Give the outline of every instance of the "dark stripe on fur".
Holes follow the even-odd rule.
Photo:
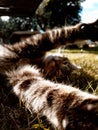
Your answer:
[[[34,82],[34,80],[32,79],[28,79],[26,80],[20,84],[20,91],[21,89],[25,91],[28,90],[32,82]]]
[[[53,103],[55,99],[55,97],[58,93],[58,90],[56,89],[52,90],[50,90],[49,93],[48,92],[46,99],[47,97],[47,103],[49,107],[52,107]]]

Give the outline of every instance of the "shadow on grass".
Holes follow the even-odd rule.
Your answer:
[[[84,50],[89,52],[90,53],[98,53],[98,46],[94,47],[88,48],[84,48]]]
[[[77,71],[72,73],[68,78],[67,81],[68,79],[69,84],[72,84],[72,86],[80,88],[81,90],[88,91],[92,93],[94,93],[97,88],[98,84],[98,79],[96,79],[92,76],[90,75],[86,72],[82,70],[79,72]],[[67,83],[66,81],[65,83]]]
[[[92,76],[88,74],[88,73],[83,70],[76,70],[70,73],[66,73],[68,74],[64,73],[63,74],[59,73],[61,74],[56,76],[51,75],[50,77],[50,74],[48,78],[48,75],[46,78],[51,80],[52,81],[59,83],[67,84],[68,85],[72,85],[72,86],[80,89],[85,91],[89,91],[91,93],[95,93],[96,90],[98,85],[98,79],[96,79]]]
[[[91,53],[98,54],[98,46],[94,47],[90,47],[84,48],[67,48],[67,50],[68,50],[72,53],[74,53],[81,52],[82,49],[82,53],[83,52],[86,53],[84,52]],[[66,51],[66,48],[65,49]]]

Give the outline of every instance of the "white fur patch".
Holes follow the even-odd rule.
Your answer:
[[[90,111],[93,107],[93,105],[92,104],[88,104],[87,106],[87,110]]]
[[[55,127],[58,127],[59,125],[58,119],[56,115],[56,111],[53,110],[48,108],[48,109],[45,110],[43,114],[47,117],[52,124],[54,124]]]
[[[65,129],[68,123],[68,122],[65,118],[62,122],[62,125],[64,129]]]
[[[6,48],[2,45],[0,45],[0,56],[4,57],[5,56],[11,55],[13,53],[11,52]]]

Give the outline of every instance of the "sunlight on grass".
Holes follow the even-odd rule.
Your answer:
[[[78,53],[65,53],[67,52],[63,53],[64,55],[68,57],[71,61],[80,66],[81,66],[83,70],[89,74],[89,75],[94,76],[95,79],[98,79],[98,59],[96,57],[98,56],[96,54],[90,53],[80,53],[82,52]]]

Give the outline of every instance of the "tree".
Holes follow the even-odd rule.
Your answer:
[[[9,22],[12,26],[13,27],[14,26],[13,30],[14,29],[13,31],[17,31],[21,30],[19,31],[30,30],[32,27],[32,19],[29,17],[10,17]]]
[[[8,21],[3,21],[0,17],[0,35],[4,40],[6,43],[9,42],[9,38],[11,34],[15,31],[24,31],[31,30],[32,26],[32,19],[29,17],[10,17]]]
[[[40,26],[44,27],[44,28],[48,26],[52,28],[52,27],[57,26],[61,26],[69,24],[75,24],[79,22],[80,22],[81,18],[79,14],[82,10],[81,3],[82,2],[86,0],[47,0],[46,4],[44,1],[44,5],[41,5],[39,9],[37,11],[37,16],[38,22],[40,25]],[[42,26],[43,24],[44,22],[44,26]]]

